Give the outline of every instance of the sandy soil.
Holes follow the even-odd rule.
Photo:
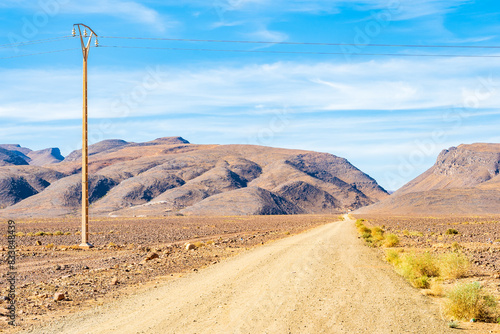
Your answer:
[[[257,248],[199,271],[136,293],[113,302],[60,320],[43,329],[34,330],[29,333],[307,333],[444,333],[452,332],[441,317],[437,306],[397,276],[389,266],[381,261],[373,251],[362,244],[358,238],[352,220],[324,225],[304,233]]]

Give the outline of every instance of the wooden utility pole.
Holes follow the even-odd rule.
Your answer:
[[[97,34],[89,27],[83,24],[75,24],[74,27],[77,27],[80,37],[83,56],[83,104],[82,137],[82,229],[81,233],[82,241],[80,245],[81,248],[91,248],[94,246],[89,243],[88,236],[89,212],[89,202],[88,195],[89,191],[88,180],[88,120],[87,93],[87,63],[92,37],[96,36],[96,46],[98,45],[97,38]],[[77,35],[75,29],[73,29],[73,36]],[[90,32],[89,36],[87,32],[87,28]],[[86,44],[83,38],[87,39]],[[84,30],[82,35],[82,26]]]

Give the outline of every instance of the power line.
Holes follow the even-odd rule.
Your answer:
[[[70,49],[58,50],[41,52],[37,53],[27,54],[18,55],[14,56],[4,57],[0,58],[1,59],[8,59],[25,57],[39,55],[55,53],[71,51],[75,50],[79,50],[79,48],[72,48]]]
[[[456,48],[479,49],[500,49],[500,46],[478,46],[444,45],[423,45],[401,44],[370,44],[348,43],[337,43],[315,42],[283,42],[261,41],[252,41],[230,40],[195,39],[184,39],[162,38],[136,37],[103,36],[99,38],[118,39],[143,40],[167,41],[190,42],[224,43],[260,44],[292,45],[305,45],[328,46],[342,46],[375,47],[396,47],[419,48]]]
[[[300,54],[323,55],[344,55],[347,53],[340,52],[330,52],[296,51],[284,51],[262,50],[242,50],[220,49],[183,48],[157,47],[126,46],[101,45],[98,47],[111,48],[142,49],[159,50],[184,51],[220,52],[250,53],[284,54]],[[445,54],[408,54],[386,53],[348,53],[351,56],[384,56],[407,57],[452,57],[475,58],[500,58],[500,55],[463,55],[455,54],[457,55]]]
[[[0,45],[0,48],[6,48],[22,46],[28,45],[41,44],[47,43],[56,42],[67,39],[73,38],[73,36],[64,36],[60,37],[57,37],[44,39],[27,41],[26,42],[22,42],[7,44]]]

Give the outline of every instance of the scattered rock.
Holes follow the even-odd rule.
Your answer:
[[[492,278],[496,279],[500,279],[500,272],[496,272],[498,273],[493,273],[492,276]]]
[[[54,269],[57,270],[61,270],[61,266],[58,264],[56,265],[55,265]]]
[[[159,258],[159,255],[157,253],[153,252],[151,253],[150,253],[140,262],[143,263],[144,263],[153,259]]]
[[[35,243],[35,245],[39,246],[42,245],[41,241],[39,240],[38,239]]]
[[[192,250],[196,249],[196,246],[194,244],[188,243],[185,245],[186,250]]]
[[[116,285],[120,282],[119,281],[117,277],[113,277],[111,280],[111,285]]]
[[[54,295],[53,299],[56,301],[60,301],[65,299],[65,297],[64,293],[62,293],[56,292]]]

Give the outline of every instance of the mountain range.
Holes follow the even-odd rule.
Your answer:
[[[106,140],[89,146],[89,198],[91,214],[99,216],[223,215],[339,213],[376,203],[390,195],[373,179],[352,165],[345,159],[332,154],[248,145],[195,145],[180,137],[166,137],[143,143],[133,143],[122,140]],[[81,151],[75,151],[63,158],[57,148],[35,151],[16,145],[0,145],[0,217],[6,218],[25,217],[49,217],[79,214],[81,202]]]

